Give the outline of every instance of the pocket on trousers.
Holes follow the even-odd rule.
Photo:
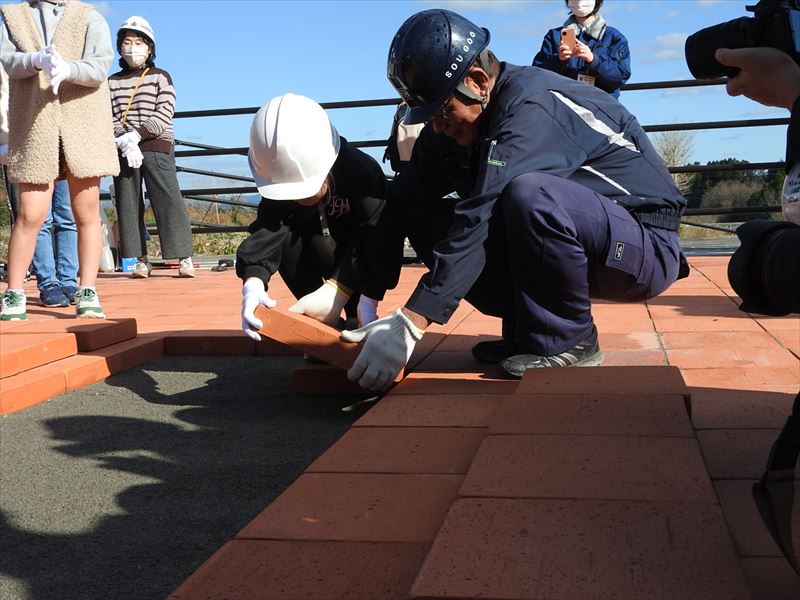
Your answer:
[[[164,171],[168,171],[175,172],[176,170],[174,155],[161,152],[153,152],[155,163],[160,170]]]
[[[622,206],[615,205],[608,211],[609,223],[609,245],[604,262],[606,266],[623,272],[638,280],[641,274],[644,260],[643,237],[642,226]]]

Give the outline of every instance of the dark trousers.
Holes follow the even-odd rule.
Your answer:
[[[120,156],[120,175],[114,178],[115,196],[120,242],[120,252],[123,257],[142,257],[147,255],[146,242],[143,232],[144,208],[142,181],[146,184],[160,239],[162,258],[184,258],[192,255],[192,243],[191,230],[185,206],[177,180],[174,153],[143,151],[143,164],[138,170],[129,167],[125,158]]]
[[[504,190],[489,228],[485,268],[465,298],[480,311],[503,319],[503,334],[528,352],[549,356],[567,350],[586,338],[592,330],[591,298],[619,301],[639,301],[658,295],[677,279],[681,255],[677,232],[643,226],[625,207],[581,185],[548,174],[530,173],[516,178]],[[450,221],[447,211],[438,211],[409,237],[412,243],[422,245],[417,251],[426,262],[432,258],[431,240],[441,239]]]

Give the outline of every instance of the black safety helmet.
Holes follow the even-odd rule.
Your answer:
[[[409,107],[404,120],[409,125],[428,121],[440,108],[448,97],[452,94],[480,53],[488,46],[490,35],[489,30],[477,26],[463,17],[449,10],[433,9],[417,13],[405,21],[394,37],[389,52],[387,68],[388,79]]]

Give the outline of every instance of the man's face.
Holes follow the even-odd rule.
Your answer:
[[[443,133],[455,140],[459,145],[470,148],[478,144],[480,136],[479,119],[483,111],[480,103],[470,101],[456,92],[445,101],[440,109],[434,115],[430,123],[436,133]],[[472,75],[468,75],[463,82],[478,98],[485,93]]]

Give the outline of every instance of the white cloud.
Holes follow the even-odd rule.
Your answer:
[[[665,20],[674,20],[680,18],[681,14],[679,11],[669,11],[664,15]]]
[[[720,4],[724,1],[722,0],[699,0],[698,5],[703,8],[707,8],[712,6],[715,5]]]
[[[646,63],[653,63],[684,59],[684,43],[689,34],[683,33],[670,33],[656,36],[646,48],[641,47],[636,51],[647,57],[641,62]]]
[[[767,116],[786,117],[786,109],[781,108],[777,107],[757,107],[743,113],[743,116]]]
[[[109,2],[105,1],[92,2],[94,7],[103,17],[107,19],[114,14],[114,10],[111,6]]]
[[[707,86],[669,89],[664,91],[660,94],[660,97],[691,96],[708,95],[717,95],[724,94],[725,86]]]
[[[497,12],[518,12],[524,8],[525,3],[521,0],[457,0],[431,1],[425,0],[421,4],[430,5],[435,5],[436,8],[443,8],[458,13],[462,13],[479,10],[491,10]]]

